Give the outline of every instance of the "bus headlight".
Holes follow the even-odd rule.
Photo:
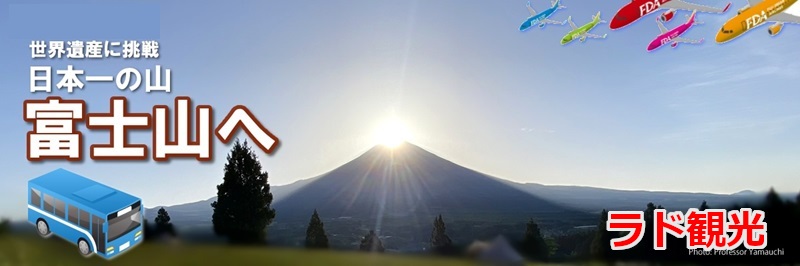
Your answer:
[[[138,231],[135,235],[135,237],[138,237],[142,235],[142,231]]]
[[[108,247],[106,251],[107,256],[108,255],[113,254],[114,250],[114,247]]]

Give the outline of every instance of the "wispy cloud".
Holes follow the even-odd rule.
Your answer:
[[[800,56],[800,52],[788,42],[783,42],[779,40],[765,40],[772,42],[764,44],[765,38],[757,36],[742,36],[736,42],[736,47],[725,47],[730,49],[720,49],[704,52],[708,60],[698,61],[670,70],[670,74],[681,75],[687,82],[677,89],[691,89],[716,88],[723,85],[734,85],[749,81],[763,81],[761,78],[780,79],[790,82],[800,79],[800,63],[795,59]],[[736,52],[735,56],[731,56],[730,52]]]
[[[529,133],[543,133],[552,134],[556,133],[556,131],[551,129],[544,129],[534,128],[530,128],[522,127],[524,128],[520,128],[521,133],[522,132]]]
[[[795,78],[795,76],[790,73],[793,70],[789,70],[776,66],[778,65],[764,65],[754,68],[747,64],[734,64],[721,68],[713,69],[706,72],[697,74],[694,78],[695,82],[691,82],[680,88],[685,89],[689,89],[720,86],[726,84],[732,84],[739,83],[743,81],[754,80],[759,80],[759,78],[767,76],[775,76],[777,75],[786,78]]]
[[[660,136],[657,140],[659,142],[684,141],[703,141],[733,139],[750,139],[770,136],[784,132],[788,129],[800,125],[800,113],[768,119],[749,119],[735,118],[726,120],[712,121],[696,124],[690,127]]]
[[[761,138],[770,136],[800,125],[800,115],[797,108],[783,106],[785,94],[779,94],[776,90],[786,90],[777,85],[797,83],[800,78],[800,63],[796,59],[800,54],[793,42],[782,41],[781,37],[789,38],[793,36],[777,36],[773,38],[749,34],[735,41],[713,50],[703,51],[705,60],[698,60],[674,69],[669,69],[668,73],[682,78],[670,91],[669,100],[665,105],[683,122],[676,130],[657,137],[658,141],[701,141]]]

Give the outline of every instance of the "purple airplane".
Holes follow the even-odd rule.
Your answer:
[[[673,48],[677,47],[678,43],[685,43],[694,44],[701,43],[704,39],[696,40],[685,39],[679,37],[690,29],[693,25],[702,23],[695,22],[695,16],[697,11],[695,10],[688,19],[687,22],[671,30],[667,29],[660,20],[656,20],[657,23],[661,32],[649,45],[647,48],[647,52],[652,51],[664,45],[664,44],[671,43],[671,47]]]

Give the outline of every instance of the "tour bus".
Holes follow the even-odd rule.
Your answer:
[[[143,210],[140,199],[63,169],[59,169],[33,179],[28,182],[29,201],[28,206],[28,221],[35,225],[37,232],[43,237],[48,237],[53,234],[77,245],[81,254],[89,256],[95,253],[104,258],[109,259],[127,250],[143,241]]]

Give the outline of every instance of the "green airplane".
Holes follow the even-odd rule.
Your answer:
[[[592,21],[578,28],[572,21],[571,16],[567,18],[572,30],[563,37],[561,41],[561,46],[571,42],[576,39],[580,39],[581,42],[585,42],[587,38],[591,38],[602,39],[606,38],[607,34],[601,36],[595,34],[587,33],[594,28],[597,24],[607,22],[600,19],[600,11],[595,16],[593,16]]]

